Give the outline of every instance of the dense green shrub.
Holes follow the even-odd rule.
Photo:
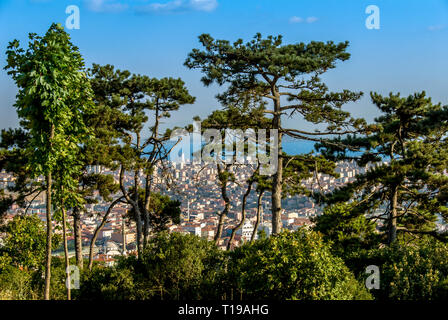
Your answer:
[[[367,291],[355,278],[345,265],[341,259],[332,255],[329,245],[325,243],[319,234],[311,231],[300,230],[296,232],[286,232],[252,243],[243,245],[230,254],[230,258],[227,277],[230,284],[239,292],[243,291],[243,298],[268,299],[290,299],[307,300],[330,299],[372,299]]]
[[[38,216],[34,215],[17,215],[10,221],[1,227],[0,231],[5,234],[2,245],[0,248],[0,299],[12,299],[16,300],[29,299],[41,299],[43,290],[43,273],[45,262],[46,234],[45,226]],[[52,275],[51,282],[53,299],[65,299],[65,267],[63,259],[52,258]],[[59,245],[61,238],[59,235],[54,235],[52,244],[53,250]]]
[[[151,283],[154,288],[163,288],[165,297],[169,298],[192,299],[211,298],[213,293],[216,282],[222,272],[224,254],[214,243],[189,234],[185,235],[177,233],[162,233],[151,240],[143,256],[143,263],[144,269],[143,273]]]
[[[322,233],[325,242],[331,244],[332,253],[344,259],[350,258],[353,254],[357,254],[360,251],[368,250],[377,247],[380,241],[380,235],[375,232],[375,222],[368,220],[362,211],[360,212],[357,205],[354,201],[353,203],[339,203],[329,206],[324,209],[323,214],[314,219],[315,225],[313,230]]]
[[[223,271],[224,253],[211,242],[192,235],[184,235],[176,233],[169,234],[164,232],[150,240],[140,262],[133,256],[119,259],[118,263],[113,268],[99,267],[94,268],[91,273],[83,275],[80,293],[80,299],[110,299],[115,300],[128,299],[132,300],[153,299],[204,299],[213,298],[219,291],[216,286],[219,276]]]
[[[385,300],[426,300],[443,299],[448,296],[448,246],[432,238],[425,238],[415,242],[407,243],[401,242],[389,247],[372,250],[359,256],[357,260],[353,259],[349,263],[356,269],[356,273],[361,274],[365,271],[365,267],[369,265],[375,265],[379,267],[380,273],[380,289],[371,291],[376,299]]]
[[[0,248],[0,269],[4,266],[9,265],[37,270],[42,269],[45,261],[46,235],[46,230],[44,224],[37,215],[28,215],[24,216],[18,215],[6,224],[0,227],[0,232],[6,233],[3,239],[3,244]],[[53,249],[57,248],[61,240],[59,235],[54,235],[52,245]]]
[[[136,295],[134,292],[135,286],[132,271],[128,269],[95,265],[91,272],[87,270],[82,274],[80,289],[75,291],[75,297],[81,300],[134,300]]]
[[[448,298],[448,246],[431,238],[427,238],[383,248],[357,251],[345,262],[352,268],[351,272],[341,258],[332,254],[330,244],[325,242],[323,236],[317,232],[302,229],[296,232],[286,232],[246,244],[230,252],[222,252],[213,243],[192,235],[162,233],[150,240],[141,261],[134,256],[120,258],[114,267],[107,267],[99,263],[95,264],[92,271],[86,269],[81,272],[81,286],[79,290],[72,290],[72,299],[102,300],[189,299],[298,299],[303,300],[326,299],[371,299],[372,295],[378,300],[443,300]],[[42,271],[9,265],[0,270],[0,299],[41,299],[43,290]],[[52,262],[52,299],[66,299],[64,259],[55,257]],[[380,271],[380,289],[367,291],[363,284],[367,275],[365,271],[368,265],[377,265]]]
[[[2,269],[0,273],[0,300],[29,300],[38,299],[39,296],[34,287],[33,282],[33,272],[26,269],[14,267],[15,266],[9,266]]]

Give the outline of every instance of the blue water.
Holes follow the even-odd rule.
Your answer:
[[[305,154],[314,151],[314,148],[315,142],[309,141],[302,141],[290,139],[285,139],[282,143],[283,152],[284,152],[290,155],[294,155]],[[167,149],[170,149],[174,144],[174,142],[167,142],[166,145]],[[192,143],[190,146],[190,153],[193,154],[193,152],[198,151],[194,148]],[[152,146],[148,146],[146,150],[145,151],[149,152],[152,148]]]
[[[296,140],[298,141],[289,141],[287,140],[282,142],[282,145],[283,151],[289,155],[292,155],[305,154],[315,150],[314,149],[315,142],[309,141],[302,141]]]

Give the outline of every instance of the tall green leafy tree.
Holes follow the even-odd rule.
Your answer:
[[[344,104],[358,100],[362,94],[344,90],[340,92],[331,92],[321,80],[320,76],[330,69],[335,68],[338,61],[346,61],[351,56],[346,51],[349,43],[315,42],[283,45],[282,36],[274,37],[270,36],[264,39],[258,34],[246,44],[240,39],[232,44],[226,40],[216,40],[206,33],[198,37],[205,50],[193,49],[185,63],[188,68],[201,70],[204,74],[202,81],[206,86],[216,83],[220,85],[228,84],[228,90],[217,97],[224,103],[237,99],[245,93],[271,104],[271,109],[264,111],[272,117],[270,128],[278,130],[278,148],[274,149],[279,154],[278,167],[273,176],[272,202],[273,234],[281,231],[281,205],[283,181],[283,167],[282,136],[287,135],[301,140],[320,141],[328,136],[356,131],[365,122],[350,117],[342,108]],[[327,125],[326,130],[310,131],[286,128],[281,124],[284,116],[297,117],[316,125]]]
[[[28,159],[27,166],[33,179],[43,175],[45,179],[47,228],[45,283],[44,299],[50,299],[52,226],[52,215],[53,177],[58,170],[58,180],[55,191],[60,191],[63,185],[66,192],[70,192],[78,184],[72,178],[72,173],[79,168],[77,159],[79,144],[88,136],[88,131],[83,121],[83,113],[94,107],[92,103],[90,85],[84,69],[84,62],[77,48],[71,42],[69,36],[60,24],[52,24],[45,36],[39,36],[33,33],[29,35],[29,44],[27,49],[21,48],[18,40],[11,41],[6,52],[7,64],[5,68],[15,81],[19,90],[15,103],[21,126],[29,134],[29,140],[25,147],[26,155]],[[67,196],[59,193],[58,202]]]

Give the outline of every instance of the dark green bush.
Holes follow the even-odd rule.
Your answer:
[[[365,271],[365,267],[369,265],[377,265],[380,270],[380,289],[371,291],[375,298],[381,300],[434,300],[443,299],[448,296],[448,246],[432,238],[425,238],[416,242],[406,243],[400,242],[390,247],[372,250],[359,256],[358,259],[351,259],[350,264],[357,269],[356,273],[361,274]]]
[[[300,230],[296,232],[285,232],[253,243],[244,245],[230,254],[230,258],[227,277],[229,282],[236,292],[243,292],[243,297],[254,299],[275,299],[279,300],[290,299],[306,300],[353,299],[371,299],[370,295],[343,263],[342,259],[331,255],[330,246],[324,243],[321,235],[311,231]]]

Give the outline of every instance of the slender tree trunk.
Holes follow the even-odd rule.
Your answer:
[[[69,256],[67,240],[66,219],[66,211],[63,204],[61,209],[62,211],[63,237],[64,249],[65,263],[66,277],[67,295],[67,299],[71,301],[71,284],[69,268],[70,264],[69,260]]]
[[[122,246],[122,255],[125,255],[126,253],[126,229],[125,222],[125,218],[123,215],[122,220],[122,237],[123,241]]]
[[[156,156],[157,158],[156,146],[157,142],[153,145],[153,149],[149,158],[149,163],[150,163],[148,172],[146,175],[145,191],[144,214],[143,219],[144,217],[143,242],[143,249],[146,248],[149,236],[150,221],[149,212],[151,199],[152,185],[152,181],[150,176],[154,167],[155,163],[157,163]],[[160,117],[159,98],[156,98],[155,105],[155,123],[153,128],[152,137],[155,141],[158,141],[158,133],[159,131]]]
[[[75,246],[75,251],[76,263],[79,269],[82,270],[83,268],[82,238],[81,217],[81,213],[79,208],[74,208],[73,211],[74,236]]]
[[[247,197],[248,197],[250,193],[252,188],[253,181],[251,178],[251,182],[250,180],[246,193],[243,195],[242,206],[242,217],[240,223],[232,229],[231,235],[229,241],[227,245],[227,250],[230,250],[233,244],[234,239],[236,231],[240,229],[243,225],[245,221],[246,217],[245,209],[246,207]]]
[[[136,222],[137,230],[137,248],[138,258],[140,261],[142,254],[142,246],[141,248],[142,242],[142,230],[141,213],[139,205],[138,182],[138,171],[134,171],[134,199],[131,198],[126,189],[124,183],[124,174],[125,170],[122,164],[120,171],[120,179],[119,177],[120,188],[124,197],[129,205],[131,205],[134,210],[134,218]]]
[[[146,246],[148,241],[149,235],[149,214],[147,210],[145,208],[143,216],[143,246],[142,244],[143,250],[147,247]]]
[[[230,200],[227,194],[227,178],[225,181],[221,181],[221,194],[223,199],[225,203],[225,206],[223,210],[219,216],[219,219],[216,233],[214,239],[215,244],[218,245],[221,238],[224,224],[224,220],[226,216],[227,216],[230,209]],[[217,166],[218,174],[222,174],[222,170],[220,165],[218,164]]]
[[[50,300],[51,275],[51,271],[52,237],[52,180],[52,175],[51,171],[46,174],[46,215],[47,225],[46,254],[46,260],[45,279],[44,300]],[[55,128],[53,123],[51,124],[50,135],[50,145],[52,145],[52,141],[54,137]]]
[[[134,186],[135,190],[134,199],[134,215],[136,223],[137,235],[137,247],[138,259],[141,259],[143,250],[142,235],[143,237],[142,228],[142,222],[141,217],[142,217],[139,205],[139,196],[138,189],[139,185],[138,176],[138,170],[134,172]]]
[[[264,191],[261,191],[258,196],[257,203],[257,216],[256,221],[253,232],[251,238],[251,242],[253,242],[254,241],[257,234],[257,230],[260,223],[261,213],[261,204]]]
[[[143,249],[145,249],[148,241],[149,235],[149,226],[150,228],[149,216],[150,204],[151,200],[152,184],[150,174],[146,174],[145,191],[145,197],[144,216],[144,220],[143,241]]]
[[[391,203],[391,207],[389,220],[388,231],[388,244],[389,246],[393,244],[396,240],[397,236],[397,217],[398,195],[398,186],[394,186],[393,191],[392,189]]]
[[[227,215],[229,211],[229,203],[226,203],[225,206],[224,210],[219,215],[219,217],[217,229],[214,239],[215,244],[218,245],[222,235],[224,224],[224,220]]]
[[[272,205],[272,233],[276,234],[281,232],[282,226],[281,220],[282,206],[281,199],[282,201],[283,170],[282,146],[282,134],[280,130],[281,128],[280,100],[280,98],[276,92],[277,99],[274,102],[274,110],[275,114],[273,119],[274,129],[278,129],[278,167],[276,172],[273,177]]]
[[[46,191],[46,212],[47,228],[46,233],[47,231],[46,248],[46,261],[45,280],[45,284],[44,299],[49,301],[50,297],[51,270],[52,238],[52,205],[51,201],[52,199],[51,195],[52,191],[52,177],[51,172],[47,174],[46,181],[47,186]]]
[[[143,250],[142,245],[142,224],[140,214],[140,210],[137,211],[139,212],[135,212],[135,216],[137,231],[137,249],[138,259],[141,259],[142,257]]]
[[[149,164],[150,162],[149,171],[146,176],[145,189],[144,215],[143,245],[143,249],[145,249],[149,238],[150,218],[149,213],[151,200],[152,186],[152,181],[150,176],[155,165],[158,152],[156,152],[156,146],[157,142],[153,145],[153,149],[149,158]],[[152,137],[155,141],[158,141],[158,137],[160,121],[160,117],[159,98],[156,98],[155,105],[155,123],[153,128]]]
[[[107,222],[110,213],[117,203],[118,204],[123,198],[124,197],[120,197],[112,202],[102,219],[101,223],[98,225],[94,232],[92,239],[90,243],[89,254],[89,261],[88,266],[89,270],[92,270],[93,262],[94,250],[94,246],[98,236],[100,232]]]

